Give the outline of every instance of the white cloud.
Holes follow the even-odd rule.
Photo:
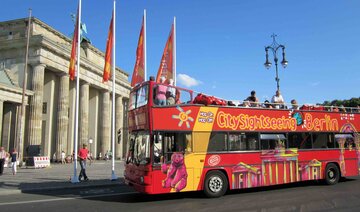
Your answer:
[[[202,84],[202,82],[191,77],[185,74],[178,74],[177,77],[177,82],[185,86],[191,88],[189,87],[197,86],[201,84]]]

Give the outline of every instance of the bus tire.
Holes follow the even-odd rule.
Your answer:
[[[224,195],[226,192],[228,188],[228,181],[225,175],[220,171],[210,171],[206,176],[206,178],[204,184],[204,192],[207,197],[212,198],[216,198]]]
[[[325,174],[325,183],[328,185],[332,185],[337,184],[340,178],[340,172],[338,166],[333,163],[329,163],[326,167]]]

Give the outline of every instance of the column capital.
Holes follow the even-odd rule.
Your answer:
[[[81,81],[80,84],[80,86],[89,85],[90,87],[90,83],[86,81]]]
[[[70,78],[69,74],[66,72],[61,72],[57,75],[60,77],[66,77]]]
[[[33,68],[38,67],[43,67],[45,69],[47,65],[43,63],[32,63],[30,64]]]
[[[120,95],[116,95],[115,98],[120,99],[124,99],[124,96]]]

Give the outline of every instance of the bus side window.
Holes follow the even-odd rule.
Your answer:
[[[291,148],[300,148],[300,145],[302,141],[301,134],[299,133],[289,133],[288,136],[288,146],[286,147]]]
[[[327,145],[329,141],[329,137],[327,133],[314,133],[312,134],[313,142],[313,148],[327,148]]]
[[[354,139],[351,135],[351,138],[350,136],[346,138],[345,144],[345,148],[355,148],[355,144]]]
[[[229,137],[229,151],[236,151],[245,150],[247,149],[246,145],[245,136],[244,134],[230,134]]]
[[[259,138],[257,133],[245,133],[245,136],[247,145],[247,149],[250,150],[259,150]]]
[[[173,134],[169,133],[165,133],[163,138],[164,142],[164,147],[163,145],[164,150],[164,154],[163,158],[164,162],[170,161],[171,160],[171,156],[174,151],[175,153]]]
[[[191,135],[190,133],[186,133],[180,132],[182,133],[175,133],[175,150],[176,152],[180,152],[184,153],[187,152],[191,152],[192,150],[192,144]]]
[[[163,154],[162,153],[162,144],[163,140],[162,142],[163,135],[159,134],[154,136],[154,162],[155,164],[159,164],[161,162],[161,158]]]
[[[328,136],[327,147],[328,148],[335,148],[335,143],[336,143],[334,138],[334,134],[331,133],[330,135],[330,133],[326,136]]]
[[[298,134],[300,135],[300,146],[299,144],[300,149],[311,149],[312,147],[312,143],[311,134],[309,133],[302,133]]]
[[[354,138],[352,134],[335,134],[335,140],[336,148],[347,148],[351,149],[356,147],[354,140]]]
[[[280,133],[281,134],[260,134],[261,141],[261,149],[266,150],[270,150],[278,148],[285,148],[286,138],[286,136],[285,135]]]
[[[215,132],[211,133],[210,139],[207,152],[226,151],[227,149],[227,134],[225,133],[218,132]]]
[[[185,134],[185,145],[186,149],[185,147],[185,152],[189,152],[188,153],[192,152],[192,137],[191,133],[187,133],[189,134]]]
[[[164,133],[163,136],[163,143],[162,148],[164,153],[163,154],[163,162],[167,162],[171,161],[171,157],[174,152],[180,152],[184,154],[188,152],[192,152],[192,138],[191,133],[188,133],[180,132],[178,133]],[[159,146],[162,143],[160,142]],[[154,147],[156,144],[155,142]]]

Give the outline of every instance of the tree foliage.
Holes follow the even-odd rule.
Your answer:
[[[360,105],[360,97],[358,98],[352,97],[354,98],[352,98],[348,100],[337,100],[337,99],[330,101],[324,101],[322,104],[322,105],[327,106],[339,106],[343,105],[345,107],[358,107],[356,106]]]

